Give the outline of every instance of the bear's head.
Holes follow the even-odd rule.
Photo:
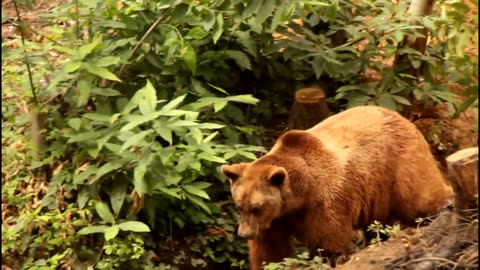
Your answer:
[[[221,168],[222,172],[230,179],[232,196],[235,203],[241,214],[241,219],[238,231],[238,235],[244,238],[251,239],[255,238],[270,227],[272,221],[276,218],[282,215],[285,209],[285,196],[286,182],[288,182],[288,174],[285,168],[265,163],[252,162],[254,163],[242,163],[231,165],[223,165]]]

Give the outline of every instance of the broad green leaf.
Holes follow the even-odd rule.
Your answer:
[[[122,165],[118,163],[115,163],[109,162],[100,167],[96,175],[89,183],[90,184],[94,183],[95,182],[106,174],[113,171],[118,169],[122,167]]]
[[[392,95],[392,96],[395,100],[397,102],[404,105],[408,105],[408,106],[412,105],[409,100],[401,96],[396,95]]]
[[[238,155],[239,154],[251,160],[253,160],[257,159],[256,155],[250,152],[242,151],[238,151]]]
[[[186,39],[191,38],[197,40],[199,40],[205,38],[208,34],[204,29],[198,26],[196,26],[191,29],[190,29],[185,37]]]
[[[200,182],[195,182],[188,184],[190,185],[195,187],[195,188],[203,190],[211,186],[212,184],[213,183],[204,182],[198,181]]]
[[[79,118],[72,118],[68,120],[68,125],[73,129],[76,131],[80,131],[79,130],[81,126],[81,119]]]
[[[115,180],[113,183],[113,187],[107,191],[109,194],[110,202],[112,206],[113,211],[116,216],[118,216],[125,200],[126,195],[128,186],[128,182],[124,179],[120,178]]]
[[[148,135],[154,131],[150,130],[145,130],[132,136],[123,144],[121,150],[119,151],[123,151],[128,148],[139,143],[142,140]]]
[[[88,132],[80,133],[70,137],[67,142],[68,143],[80,142],[94,140],[103,135],[103,134],[97,131],[92,131]]]
[[[397,106],[395,100],[391,94],[389,93],[382,93],[376,101],[377,105],[390,109],[395,111],[397,110]]]
[[[121,80],[114,74],[107,69],[103,67],[101,67],[88,63],[84,63],[85,68],[86,66],[87,71],[102,78],[109,80],[117,81],[121,82]]]
[[[190,5],[185,3],[178,3],[180,4],[176,5],[172,13],[171,14],[172,20],[180,22],[185,20],[185,15],[186,17],[188,10],[189,12]]]
[[[91,90],[91,94],[93,94],[103,96],[121,96],[122,94],[118,91],[114,89],[108,88],[101,88],[95,87]]]
[[[141,115],[128,115],[124,118],[129,122],[127,124],[120,129],[120,131],[125,132],[123,131],[128,131],[146,122],[154,120],[160,116],[162,112],[154,112],[149,115],[145,116]]]
[[[199,125],[198,123],[192,121],[180,120],[173,120],[172,122],[167,125],[169,129],[170,128],[187,127],[195,127]]]
[[[242,16],[244,18],[250,17],[252,15],[257,12],[262,5],[263,4],[263,0],[257,0],[255,1],[249,1],[248,0],[247,5],[244,10]]]
[[[78,80],[77,84],[78,94],[79,94],[78,99],[77,107],[81,107],[86,105],[87,104],[90,93],[93,87],[89,79],[82,78]]]
[[[207,193],[203,190],[195,186],[188,184],[183,187],[185,190],[187,192],[194,195],[204,198],[209,200],[210,198]]]
[[[100,201],[95,204],[95,208],[97,213],[102,219],[103,220],[112,224],[116,223],[115,222],[115,218],[112,214],[110,210],[108,205],[105,203]]]
[[[67,63],[64,68],[65,72],[70,73],[74,72],[80,68],[82,66],[82,62],[78,60],[74,60]]]
[[[82,60],[87,56],[100,44],[102,40],[102,36],[98,36],[90,43],[88,43],[79,47],[78,52],[78,56],[80,60]]]
[[[285,10],[286,5],[285,4],[282,4],[278,5],[274,13],[274,17],[273,15],[270,31],[272,31],[272,33],[281,22],[282,17]]]
[[[118,235],[119,231],[119,227],[115,225],[106,229],[105,228],[104,234],[105,240],[108,241],[114,238]]]
[[[114,56],[107,56],[102,58],[101,58],[96,61],[95,64],[97,66],[101,67],[105,67],[118,64],[120,61],[120,57]]]
[[[83,209],[86,205],[90,199],[90,195],[86,186],[85,186],[81,188],[77,196],[77,201],[78,207],[79,209]]]
[[[187,45],[185,48],[185,51],[183,55],[183,58],[187,66],[191,71],[193,74],[194,76],[196,72],[196,63],[197,61],[195,49],[191,45]]]
[[[230,96],[225,99],[228,99],[230,101],[255,105],[256,104],[260,101],[252,96],[253,95],[248,94],[246,95],[242,95]]]
[[[213,43],[216,44],[223,32],[224,20],[223,15],[222,13],[218,13],[216,17],[216,22],[213,31],[212,39],[213,37]]]
[[[165,125],[159,126],[161,125],[158,125],[154,127],[154,128],[157,134],[163,138],[165,140],[171,145],[172,145],[172,130],[170,129]]]
[[[248,55],[241,51],[231,50],[225,50],[225,54],[227,58],[233,59],[242,70],[244,69],[251,70],[251,63],[249,58]]]
[[[103,225],[99,225],[95,226],[85,227],[78,231],[77,234],[82,235],[86,235],[96,233],[104,233],[106,229],[110,228],[110,227]]]
[[[213,155],[205,152],[204,152],[197,154],[197,157],[208,161],[219,163],[226,163],[226,159],[225,161],[224,159]]]
[[[164,105],[161,109],[162,112],[170,111],[170,110],[174,109],[185,99],[186,95],[181,95],[172,100],[168,103]]]
[[[455,118],[459,117],[461,113],[462,113],[470,107],[474,102],[478,100],[478,96],[470,96],[456,108],[456,111],[453,117],[454,118]]]
[[[180,195],[176,192],[176,190],[172,188],[162,187],[158,187],[157,189],[163,193],[167,195],[171,196],[178,199],[182,199]]]
[[[211,211],[209,207],[203,201],[198,198],[194,196],[192,196],[187,193],[187,194],[184,195],[191,201],[204,210],[209,214],[211,214]]]
[[[196,128],[205,129],[219,129],[225,127],[224,125],[211,123],[200,123],[202,124],[198,124],[197,123]]]
[[[275,5],[275,1],[273,0],[263,0],[263,2],[256,15],[255,25],[262,25],[265,20],[272,14]]]
[[[150,232],[150,228],[145,224],[143,222],[135,221],[127,221],[119,224],[118,225],[119,229],[123,231],[144,232]]]
[[[109,123],[111,118],[111,116],[110,115],[106,115],[97,113],[87,113],[82,116],[90,120],[96,121]]]
[[[77,175],[74,175],[74,184],[84,184],[85,180],[92,175],[97,173],[98,169],[95,165],[92,165],[88,167],[88,168]]]
[[[257,56],[257,50],[255,41],[252,38],[249,31],[237,31],[233,34],[237,37],[237,40],[245,49],[249,54],[255,57]]]
[[[157,98],[156,91],[150,80],[147,80],[145,87],[139,90],[142,94],[143,99],[140,99],[139,104],[139,109],[142,114],[146,116],[154,112],[155,112],[155,108],[157,104]]]

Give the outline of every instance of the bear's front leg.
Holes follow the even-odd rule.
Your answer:
[[[274,235],[265,235],[265,236],[248,241],[249,249],[249,260],[250,270],[262,270],[262,263],[279,262],[288,257],[292,254],[292,248],[289,241],[289,237],[284,234]]]

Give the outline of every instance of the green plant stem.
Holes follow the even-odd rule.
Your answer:
[[[38,106],[38,102],[33,82],[33,78],[28,58],[28,54],[26,52],[25,57],[25,63],[26,65],[29,78],[29,82],[30,84],[33,97],[33,100],[34,104]],[[13,0],[15,10],[18,20],[20,24],[23,24],[18,7],[17,2],[16,0]],[[25,38],[22,29],[19,29],[20,34],[23,47],[25,47]],[[16,27],[20,28],[20,25]]]

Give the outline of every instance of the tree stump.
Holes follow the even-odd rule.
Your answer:
[[[455,199],[454,206],[457,217],[457,222],[462,223],[469,222],[474,218],[478,208],[478,148],[474,147],[458,151],[446,158],[448,171],[448,179],[455,193]]]
[[[330,112],[326,103],[326,99],[325,94],[323,90],[319,88],[310,87],[297,90],[295,93],[295,100],[292,106],[289,119],[288,126],[289,129],[295,129],[304,130],[312,127],[322,121],[326,118],[330,116]]]

